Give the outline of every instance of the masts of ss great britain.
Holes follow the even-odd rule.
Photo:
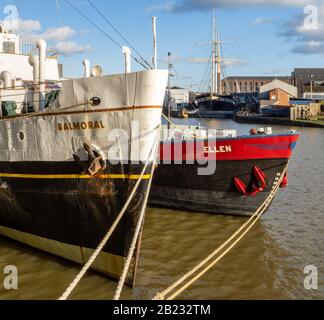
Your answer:
[[[83,264],[98,245],[121,211],[147,163],[147,169],[139,188],[112,237],[92,267],[113,277],[119,277],[123,267],[145,199],[155,155],[152,151],[156,142],[157,132],[161,119],[161,114],[167,80],[167,71],[154,70],[132,73],[126,73],[102,77],[100,67],[95,67],[92,71],[93,76],[58,82],[60,78],[57,59],[46,57],[46,43],[41,40],[37,42],[38,56],[29,56],[20,51],[19,37],[1,29],[0,35],[2,79],[1,93],[2,115],[0,122],[0,234],[67,259]],[[133,257],[133,267],[129,274],[128,284],[132,284],[135,276],[136,257]],[[86,61],[86,75],[90,76],[89,65]]]
[[[200,94],[196,96],[196,105],[198,109],[196,114],[201,118],[233,118],[235,112],[237,108],[234,100],[231,95],[222,95],[221,81],[222,69],[221,46],[220,32],[216,25],[215,13],[213,10],[212,45],[212,55],[211,59],[193,59],[193,62],[211,62],[212,69],[211,72],[211,84],[209,93]]]

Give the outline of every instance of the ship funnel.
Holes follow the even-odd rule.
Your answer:
[[[84,77],[85,77],[89,78],[91,75],[90,65],[90,61],[86,59],[84,61],[83,59],[84,73]]]
[[[47,45],[45,41],[41,39],[39,40],[38,40],[36,45],[39,50],[39,84],[40,88],[39,99],[40,103],[39,108],[41,112],[45,107],[46,86],[46,57]]]
[[[30,55],[28,60],[29,64],[33,67],[33,82],[34,84],[38,84],[39,80],[39,57],[34,55]]]
[[[39,110],[39,94],[36,92],[38,92],[39,76],[39,57],[35,55],[30,55],[28,60],[30,65],[33,67],[33,81],[34,95],[33,100],[34,100],[33,104],[35,112],[38,112]]]
[[[130,73],[131,71],[131,51],[128,47],[124,46],[122,48],[123,55],[124,53],[125,61],[125,73]]]
[[[13,87],[12,86],[12,75],[10,71],[4,71],[2,72],[1,73],[1,80],[3,81],[4,85],[4,87],[5,89]]]

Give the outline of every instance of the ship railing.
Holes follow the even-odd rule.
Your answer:
[[[36,49],[36,42],[21,42],[20,45],[20,54],[27,55],[32,54],[30,53],[35,53]]]
[[[8,102],[13,102],[16,106],[13,113],[5,116],[13,116],[21,114],[27,114],[35,112],[34,107],[36,104],[41,102],[40,98],[35,100],[35,95],[39,95],[40,91],[39,87],[35,87],[32,83],[24,83],[26,84],[14,86],[8,91],[1,95],[1,99],[3,103]],[[57,96],[52,96],[50,95],[60,90],[59,82],[46,82],[46,96],[45,101],[48,108],[54,102]],[[0,117],[4,116],[3,112],[0,108]]]
[[[178,142],[191,140],[198,139],[206,139],[206,140],[210,139],[233,138],[237,137],[237,130],[217,129],[209,129],[200,127],[194,128],[189,127],[185,128],[181,127],[175,128],[168,128],[164,127],[162,131],[162,140],[165,141],[178,141]]]

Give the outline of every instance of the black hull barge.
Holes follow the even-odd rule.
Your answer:
[[[285,134],[283,135],[266,135],[246,136],[235,138],[211,139],[207,141],[165,142],[161,143],[160,152],[160,164],[155,172],[150,198],[150,205],[162,206],[175,209],[229,215],[249,216],[255,213],[267,198],[278,182],[280,178],[287,168],[288,163],[299,136],[298,134]],[[209,163],[210,168],[216,168],[212,174],[202,175],[198,174],[203,159]],[[288,183],[286,176],[281,186],[282,188]]]

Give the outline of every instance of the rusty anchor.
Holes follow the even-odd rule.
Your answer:
[[[90,145],[84,142],[83,146],[85,150],[88,154],[88,164],[90,165],[86,166],[83,162],[83,166],[91,176],[93,176],[106,169],[106,162],[105,157],[102,151],[96,146],[92,144]],[[80,159],[77,155],[73,155],[74,160],[79,163],[81,163]]]

